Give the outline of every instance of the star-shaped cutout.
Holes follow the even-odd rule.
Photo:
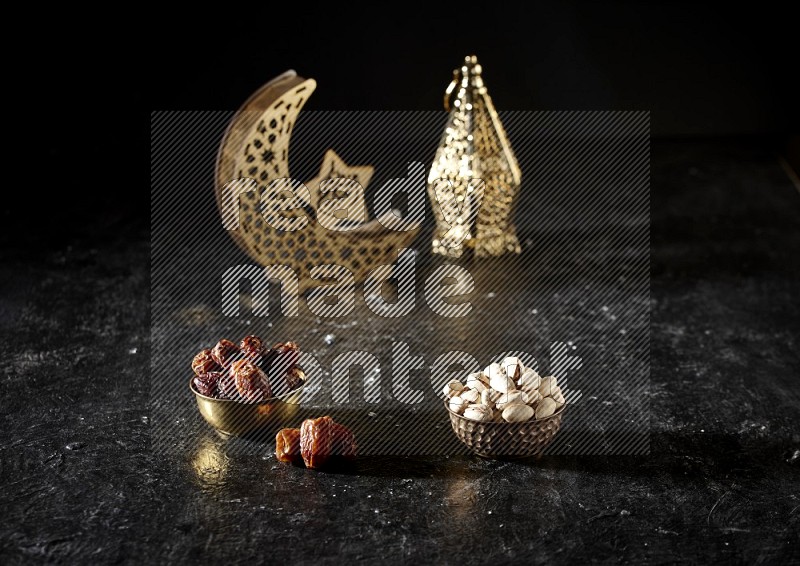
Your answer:
[[[320,190],[320,185],[322,181],[333,178],[345,178],[352,179],[359,183],[365,192],[374,172],[373,166],[348,166],[331,148],[325,152],[319,174],[316,177],[305,183],[311,195],[311,205],[315,211],[318,209],[319,203],[323,196]],[[359,197],[358,205],[366,211],[366,204],[362,193]]]

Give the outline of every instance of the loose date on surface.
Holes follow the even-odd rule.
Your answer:
[[[303,462],[306,467],[314,469],[324,467],[338,459],[350,460],[356,457],[357,448],[354,435],[351,430],[341,424],[336,423],[329,415],[317,418],[304,420],[299,429],[293,428],[283,429],[276,434],[276,456],[279,461],[297,463]]]

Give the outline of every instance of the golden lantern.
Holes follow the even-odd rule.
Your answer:
[[[449,114],[445,130],[435,156],[428,178],[428,191],[436,222],[433,238],[433,252],[452,258],[462,257],[466,248],[472,251],[475,257],[498,256],[507,253],[520,253],[520,247],[513,220],[514,207],[521,181],[521,172],[506,134],[482,78],[482,69],[475,56],[467,56],[461,68],[453,70],[453,78],[444,95],[444,105]]]

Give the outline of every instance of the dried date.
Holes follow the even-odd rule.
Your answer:
[[[290,368],[288,372],[284,376],[290,390],[296,389],[303,383],[304,377],[304,373],[299,367],[295,366],[295,367]]]
[[[196,375],[200,375],[215,371],[220,368],[212,356],[212,351],[209,349],[204,349],[195,356],[192,361],[192,368]]]
[[[249,360],[238,360],[231,365],[230,373],[234,378],[237,391],[242,398],[249,402],[259,402],[269,398],[272,396],[270,385],[266,374],[259,367]]]
[[[356,452],[355,438],[351,431],[342,425],[335,423],[331,417],[326,416],[313,419],[307,419],[303,421],[300,431],[300,441],[301,455],[307,468],[317,468],[325,466],[333,457],[340,456],[351,458],[355,456]]]
[[[298,364],[300,351],[298,345],[293,342],[287,342],[285,343],[279,343],[274,345],[271,350],[271,357],[270,374],[274,376],[286,376],[287,372]]]
[[[239,346],[242,353],[247,357],[251,359],[256,359],[262,357],[264,354],[264,345],[262,340],[257,336],[253,335],[249,335],[243,338]]]
[[[286,462],[298,462],[302,460],[301,453],[300,442],[301,434],[300,429],[294,428],[287,428],[279,431],[276,436],[276,456],[279,461]]]
[[[302,422],[301,427],[301,456],[306,466],[310,468],[316,468],[325,464],[332,455],[332,443],[331,424],[333,420],[329,415],[314,419],[307,419]]]
[[[222,373],[217,383],[217,389],[219,398],[233,400],[238,398],[238,393],[236,387],[235,380],[233,376],[230,372]]]
[[[195,388],[199,393],[207,397],[215,397],[217,392],[217,385],[222,374],[218,372],[208,372],[197,375],[193,380]]]
[[[229,366],[241,353],[238,347],[232,342],[223,338],[211,349],[211,355],[215,362],[224,368],[228,368]]]

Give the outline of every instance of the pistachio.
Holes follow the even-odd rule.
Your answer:
[[[552,396],[551,395],[553,388],[557,387],[557,382],[555,376],[549,376],[541,379],[541,383],[539,387],[539,393],[544,397]]]
[[[455,396],[450,399],[448,403],[450,410],[458,414],[462,414],[467,405],[467,402],[459,396]]]
[[[488,386],[488,380],[484,381],[480,376],[483,374],[470,374],[466,380],[466,387],[472,389],[476,390],[481,394]]]
[[[540,401],[535,410],[536,419],[542,419],[551,416],[555,412],[556,408],[556,402],[550,397],[546,397]]]
[[[525,370],[519,378],[517,382],[519,388],[528,392],[538,389],[541,383],[541,379],[538,373],[534,370],[530,368],[526,368]]]
[[[497,401],[504,395],[496,390],[489,388],[482,392],[481,395],[482,403],[490,406],[494,406]]]
[[[542,397],[538,390],[534,390],[531,392],[526,392],[528,395],[528,399],[527,404],[535,407],[537,403],[541,401]]]
[[[483,374],[488,377],[490,381],[497,376],[502,376],[506,377],[502,367],[499,363],[492,363],[484,369]]]
[[[523,367],[522,363],[518,357],[507,357],[502,361],[501,366],[505,374],[510,378],[515,380],[519,378],[524,368]]]
[[[466,382],[470,382],[476,380],[481,382],[488,387],[489,383],[489,377],[482,372],[478,371],[467,376]]]
[[[512,391],[516,389],[516,385],[512,379],[503,374],[497,375],[491,378],[490,385],[491,388],[501,393],[507,393],[508,391]]]
[[[451,398],[457,396],[464,389],[464,385],[457,380],[452,380],[444,386],[443,391],[444,395]]]
[[[556,402],[558,409],[565,404],[565,398],[559,386],[553,388],[551,392],[551,396]]]
[[[479,404],[471,404],[464,410],[464,417],[472,420],[481,421],[488,421],[492,419],[493,415],[492,409],[485,405]]]
[[[507,406],[513,404],[526,404],[529,402],[529,398],[528,394],[522,391],[515,390],[504,394],[496,401],[497,408],[503,410]]]
[[[528,405],[515,403],[507,406],[502,412],[502,418],[508,422],[523,422],[529,420],[534,414],[534,409]]]
[[[477,390],[473,389],[464,389],[459,396],[467,402],[470,403],[477,403],[480,398],[480,394]]]

